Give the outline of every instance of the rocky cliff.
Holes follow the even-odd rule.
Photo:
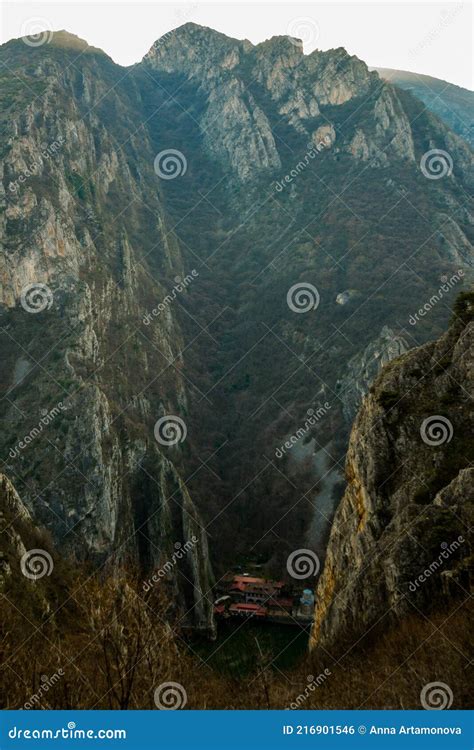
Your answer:
[[[153,164],[155,152],[148,139],[134,133],[129,115],[139,104],[138,93],[120,87],[117,67],[101,52],[82,44],[81,67],[63,65],[78,53],[75,38],[58,33],[45,53],[26,66],[25,77],[41,86],[41,96],[31,100],[26,88],[15,91],[10,117],[2,125],[6,137],[2,165],[3,186],[1,227],[0,286],[2,337],[2,386],[7,397],[2,409],[4,469],[13,479],[35,522],[50,530],[60,550],[101,563],[112,554],[116,561],[142,565],[144,574],[162,565],[181,544],[196,536],[200,542],[192,547],[180,587],[190,591],[186,606],[201,624],[211,625],[210,568],[204,525],[180,476],[180,450],[157,441],[152,427],[160,417],[187,411],[185,381],[180,372],[183,342],[179,324],[169,309],[148,332],[142,320],[184,273],[179,244],[166,220],[159,189],[145,165]],[[22,63],[27,49],[14,44],[8,57],[11,65]]]
[[[0,474],[0,520],[2,531],[0,555],[0,591],[4,586],[7,578],[19,571],[21,559],[29,547],[24,529],[33,526],[31,517],[8,478]]]
[[[408,342],[401,336],[396,335],[394,331],[385,326],[377,337],[368,345],[364,351],[356,355],[348,362],[346,374],[337,385],[343,402],[343,414],[347,421],[351,425],[356,415],[363,398],[377,375],[383,366],[409,349]]]
[[[429,614],[430,610],[451,599],[460,603],[469,598],[472,585],[472,524],[474,517],[473,429],[474,345],[474,294],[460,296],[449,331],[437,341],[411,351],[386,365],[367,395],[352,430],[346,466],[348,486],[335,516],[328,547],[325,567],[317,588],[315,618],[312,639],[313,648],[330,646],[347,639],[354,641],[411,613]]]

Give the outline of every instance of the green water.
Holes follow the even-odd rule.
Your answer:
[[[307,630],[286,625],[247,622],[218,623],[218,639],[212,642],[201,639],[196,639],[190,642],[190,649],[218,672],[235,677],[245,677],[266,667],[288,670],[295,666],[306,654],[309,634]]]

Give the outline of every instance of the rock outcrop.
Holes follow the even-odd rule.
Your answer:
[[[1,531],[0,544],[0,592],[3,588],[7,579],[12,575],[19,575],[21,558],[27,550],[27,541],[24,529],[33,526],[31,517],[11,482],[4,474],[0,474],[0,527]]]
[[[288,37],[275,37],[256,46],[247,41],[235,40],[193,23],[188,23],[156,41],[143,60],[145,70],[183,75],[197,84],[206,97],[206,103],[200,118],[200,125],[207,148],[224,164],[231,167],[241,181],[247,181],[260,173],[281,168],[280,148],[284,144],[276,142],[271,122],[266,113],[269,104],[296,131],[309,137],[324,108],[341,106],[365,96],[370,106],[373,122],[364,132],[359,130],[338,144],[339,149],[347,149],[354,157],[372,161],[373,165],[388,166],[391,155],[409,162],[415,160],[415,148],[409,119],[395,89],[381,83],[376,73],[370,72],[365,63],[341,48],[324,52],[317,50],[305,57],[301,46]],[[335,141],[334,123],[329,124],[332,131],[331,146]],[[323,121],[329,122],[326,112]]]
[[[153,170],[155,151],[150,139],[134,133],[130,123],[131,111],[141,106],[139,93],[119,87],[118,68],[100,51],[83,45],[80,70],[74,65],[62,71],[63,55],[77,54],[78,38],[59,32],[28,73],[45,87],[41,99],[14,110],[7,123],[7,147],[2,162],[4,210],[0,222],[3,251],[0,255],[0,299],[2,330],[2,381],[5,392],[14,392],[14,400],[5,400],[2,410],[4,469],[13,480],[35,524],[48,529],[59,551],[102,564],[107,560],[141,566],[144,575],[163,564],[190,535],[199,539],[188,554],[186,575],[175,568],[176,599],[200,626],[212,629],[211,570],[204,524],[183,481],[180,450],[157,442],[152,428],[161,415],[183,415],[187,408],[185,380],[181,375],[183,336],[172,309],[156,318],[147,330],[142,319],[166,296],[176,277],[184,275],[184,261],[167,216]],[[11,64],[21,59],[28,47],[13,43]]]
[[[315,620],[311,640],[313,648],[333,646],[339,642],[357,639],[410,613],[429,614],[430,608],[448,599],[468,597],[472,584],[472,525],[474,518],[473,426],[474,352],[474,294],[460,296],[450,329],[440,340],[409,352],[386,365],[367,395],[353,427],[346,465],[348,486],[334,518],[324,570],[317,586]]]
[[[396,335],[394,331],[385,325],[377,338],[370,342],[364,351],[354,356],[347,364],[347,372],[338,384],[338,391],[343,404],[343,413],[349,425],[353,422],[363,398],[382,367],[392,360],[407,351],[409,347],[407,342],[402,336]]]

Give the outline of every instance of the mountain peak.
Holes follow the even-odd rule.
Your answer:
[[[167,32],[156,40],[144,58],[147,59],[154,57],[158,51],[166,48],[168,50],[173,47],[200,48],[204,46],[208,49],[228,47],[237,45],[252,46],[247,40],[241,42],[226,35],[221,32],[193,22],[187,22]]]
[[[10,40],[5,46],[18,44],[20,42],[31,48],[37,48],[43,50],[53,47],[76,52],[99,53],[107,57],[109,56],[102,50],[89,44],[86,40],[64,29],[55,31],[46,28],[34,34],[25,36]]]
[[[106,53],[101,49],[89,44],[88,42],[75,34],[63,29],[58,31],[52,32],[50,44],[54,46],[70,50],[84,52],[100,53],[106,56]]]

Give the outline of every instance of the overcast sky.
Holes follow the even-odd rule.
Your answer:
[[[150,2],[118,2],[108,0],[98,3],[91,0],[50,2],[17,0],[3,3],[2,12],[2,41],[38,31],[38,26],[57,30],[65,28],[105,51],[119,64],[129,65],[140,60],[156,39],[185,22],[192,21],[221,31],[230,36],[250,39],[254,44],[275,35],[289,34],[303,38],[305,53],[317,48],[324,50],[341,46],[366,61],[369,66],[396,68],[430,75],[473,89],[472,22],[472,2],[435,3],[431,2],[406,3],[381,0],[373,3],[363,3],[356,1],[316,3],[231,2],[205,3],[192,1],[180,3]]]

